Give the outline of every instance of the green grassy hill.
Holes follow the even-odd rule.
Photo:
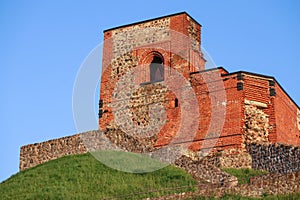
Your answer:
[[[84,154],[80,155],[73,155],[60,158],[21,172],[14,175],[4,182],[0,183],[0,200],[11,199],[15,200],[32,199],[141,199],[151,197],[166,196],[170,194],[192,191],[197,191],[197,182],[188,174],[184,171],[173,166],[168,166],[155,172],[142,174],[135,174],[123,172],[109,168],[104,165],[89,154]],[[240,170],[234,169],[224,169],[225,171],[238,177],[240,182],[247,180],[252,176],[263,173],[252,170],[244,169]],[[288,199],[295,200],[300,198],[300,194],[289,194],[291,195],[273,196],[265,196],[264,199]],[[242,197],[238,195],[226,195],[220,199],[226,200],[233,199],[252,200],[256,198]],[[215,198],[207,198],[193,195],[195,196],[186,199],[197,199],[202,200]]]
[[[107,167],[93,157],[89,154],[82,154],[63,157],[21,172],[13,176],[0,184],[0,199],[89,199],[99,199],[117,197],[121,199],[139,199],[147,197],[159,196],[179,192],[196,190],[196,181],[189,175],[182,170],[175,167],[169,166],[151,173],[139,174],[135,174],[118,171]],[[182,187],[189,186],[185,188],[175,190],[168,190],[168,188]],[[135,193],[146,193],[148,194],[140,194],[132,196],[127,196]],[[148,193],[150,191],[159,191]]]

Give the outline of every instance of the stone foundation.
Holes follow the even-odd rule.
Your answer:
[[[208,184],[204,185],[199,183],[199,191],[195,192],[188,192],[166,196],[154,198],[147,198],[149,199],[154,200],[189,199],[193,199],[199,195],[211,197],[212,196],[216,197],[220,197],[226,194],[238,194],[243,196],[254,197],[264,197],[264,195],[283,195],[300,192],[300,172],[296,173],[292,173],[284,175],[274,174],[269,174],[257,177],[251,179],[251,183],[249,184],[237,185],[232,187],[228,187],[224,186],[221,187],[216,184]]]
[[[252,164],[252,159],[249,153],[245,151],[238,149],[230,149],[222,152],[221,151],[221,156],[219,156],[220,162],[220,167],[223,168],[251,168]]]
[[[265,170],[274,173],[286,174],[287,173],[296,172],[300,170],[300,151],[299,147],[290,146],[286,145],[278,144],[265,145],[255,144],[248,144],[247,149],[250,154],[252,158],[252,168],[254,169]]]
[[[251,168],[252,164],[252,159],[249,153],[241,149],[229,149],[227,150],[221,151],[213,153],[207,156],[202,159],[203,161],[215,166],[219,168]]]
[[[183,156],[176,160],[175,165],[180,166],[178,167],[182,168],[193,176],[198,182],[204,184],[202,183],[216,184],[221,186],[225,186],[229,187],[236,186],[238,182],[236,177],[230,175],[215,166],[208,163],[203,160],[193,160],[187,156]]]
[[[101,131],[96,130],[61,138],[39,143],[31,144],[21,147],[20,152],[20,170],[27,169],[46,162],[66,155],[79,154],[101,149],[110,149],[108,145],[115,146],[112,148],[117,148],[133,152],[149,152],[156,151],[155,144],[157,139],[157,135],[143,139],[137,138],[133,136],[125,134],[123,131],[115,129],[109,129],[103,133],[106,137],[106,140],[101,139],[100,135]],[[251,143],[246,145],[246,150],[240,149],[232,149],[216,152],[203,158],[201,162],[210,165],[222,168],[251,168],[260,170],[264,170],[274,173],[283,174],[300,171],[300,148],[292,146],[277,144],[264,145]],[[197,156],[198,152],[194,152],[192,156],[188,153],[180,153],[189,157],[193,160],[201,160]]]

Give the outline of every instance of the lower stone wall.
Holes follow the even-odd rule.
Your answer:
[[[220,167],[223,168],[251,168],[252,163],[252,159],[249,153],[243,150],[239,149],[230,149],[222,152],[221,156],[219,157],[220,161]]]
[[[19,167],[20,171],[33,167],[46,162],[50,160],[53,160],[66,155],[77,154],[82,154],[88,152],[82,141],[79,133],[75,135],[69,136],[61,138],[51,140],[40,143],[31,144],[27,145],[21,147],[20,152],[20,163]],[[89,131],[92,132],[94,131]]]
[[[300,188],[300,171],[299,171],[295,173],[281,174],[272,174],[272,173],[256,177],[250,179],[250,186],[251,186],[258,189],[262,189],[264,193],[271,194],[271,195],[284,194],[299,192]]]
[[[227,149],[222,151],[215,152],[203,158],[203,162],[205,162],[220,168],[251,168],[252,164],[252,159],[250,154],[244,150],[242,149],[235,148],[231,149]]]
[[[217,187],[216,185],[212,185],[202,190],[202,195],[215,196],[221,197],[225,194],[232,194],[253,197],[264,197],[264,195],[282,195],[294,193],[300,193],[300,172],[295,173],[283,174],[269,174],[252,178],[250,180],[250,184],[245,184],[237,185],[233,187]]]
[[[175,165],[183,169],[189,173],[201,184],[215,184],[219,186],[223,186],[230,187],[237,186],[238,182],[237,178],[231,175],[230,175],[223,171],[219,168],[209,163],[202,159],[200,160],[194,160],[184,155],[178,159],[176,160]]]
[[[268,171],[272,173],[286,174],[287,173],[296,172],[300,170],[300,148],[298,147],[290,146],[279,144],[264,145],[256,144],[247,144],[247,150],[252,158],[252,168],[255,169],[264,170]]]
[[[146,198],[153,200],[161,200],[184,199],[195,199],[199,198],[199,195],[203,197],[208,197],[205,199],[210,199],[213,197],[220,198],[226,194],[240,195],[244,196],[255,197],[263,200],[266,195],[285,195],[293,193],[300,193],[300,172],[296,173],[291,173],[283,175],[277,174],[269,174],[257,177],[251,179],[251,183],[249,184],[235,185],[228,187],[229,184],[227,182],[223,187],[218,184],[199,184],[199,191],[195,192],[187,192],[160,197],[152,198]],[[287,198],[288,199],[295,199],[293,198]]]
[[[284,174],[296,172],[300,171],[300,147],[291,146],[287,145],[279,144],[258,144],[252,143],[250,144],[246,144],[246,149],[231,149],[215,152],[203,158],[203,162],[205,162],[220,168],[251,168],[259,170],[264,170],[273,173]]]
[[[300,171],[300,147],[289,146],[280,144],[253,144],[246,144],[246,149],[234,149],[224,150],[220,152],[216,152],[203,158],[202,163],[206,163],[210,165],[222,168],[251,168],[261,170],[265,170],[274,173],[283,174]],[[110,144],[110,143],[100,139],[100,131],[95,130],[83,133],[39,143],[22,146],[20,152],[20,171],[24,170],[57,158],[67,155],[85,153],[92,150],[101,149],[100,147],[105,147]],[[123,135],[117,130],[108,130],[103,134],[119,147],[124,150],[136,152],[147,152],[153,150],[153,144],[157,141],[155,137],[148,140],[140,140]],[[108,144],[102,144],[106,142]]]
[[[233,149],[218,151],[201,159],[197,156],[200,152],[187,152],[175,161],[175,165],[184,169],[196,179],[201,187],[199,192],[204,195],[221,195],[227,193],[240,194],[246,196],[261,196],[265,194],[286,194],[300,191],[300,147],[291,146],[279,144],[246,144],[246,149]],[[154,143],[155,139],[140,141],[135,138],[124,136],[119,130],[108,130],[104,133],[98,130],[94,130],[83,133],[39,143],[32,144],[21,147],[20,158],[20,170],[24,170],[63,156],[74,154],[80,154],[103,148],[109,148],[108,145],[113,145],[99,137],[104,134],[114,143],[122,149],[137,152],[151,151]],[[244,167],[268,171],[272,173],[258,177],[252,178],[249,184],[237,185],[237,178],[222,171],[220,168],[246,168]],[[196,194],[190,194],[191,197]],[[143,146],[138,148],[135,146]]]

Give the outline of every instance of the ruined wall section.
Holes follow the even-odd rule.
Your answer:
[[[47,141],[40,143],[38,143],[22,146],[20,150],[20,163],[19,167],[20,171],[33,167],[46,162],[50,160],[53,160],[63,156],[74,154],[79,154],[86,153],[87,151],[80,137],[80,133],[75,135],[61,138]]]
[[[236,186],[238,182],[236,177],[233,176],[228,174],[215,166],[202,160],[194,160],[184,155],[182,156],[176,160],[175,165],[183,169],[192,175],[198,182],[202,184],[205,183],[230,187]]]
[[[269,144],[269,137],[268,139],[269,133],[269,122],[268,115],[266,114],[260,109],[255,106],[251,105],[256,103],[250,102],[249,101],[245,103],[249,103],[250,105],[245,104],[245,121],[243,137],[243,147],[250,143],[265,144]]]

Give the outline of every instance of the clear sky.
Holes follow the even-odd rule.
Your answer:
[[[296,0],[225,0],[155,0],[147,1],[137,0],[87,1],[59,0],[43,1],[27,1],[0,0],[0,23],[1,27],[0,36],[0,89],[1,93],[0,104],[1,135],[0,146],[0,182],[18,172],[20,146],[27,144],[39,142],[77,133],[73,119],[72,106],[72,91],[77,72],[84,59],[95,46],[103,41],[103,30],[117,26],[184,11],[188,13],[202,25],[202,44],[218,66],[223,66],[230,72],[241,70],[275,76],[278,81],[295,101],[300,104],[299,82],[300,66],[299,62],[300,54],[300,1]]]

